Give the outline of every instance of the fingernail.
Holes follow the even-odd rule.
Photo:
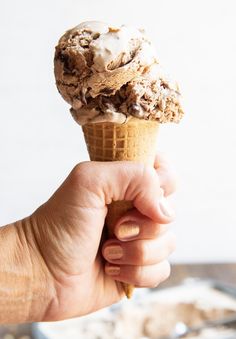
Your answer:
[[[120,267],[118,266],[106,266],[105,268],[105,272],[109,275],[119,275],[120,273]]]
[[[121,246],[115,245],[113,246],[109,246],[105,248],[104,252],[104,256],[108,259],[115,260],[113,259],[118,259],[122,258],[123,254],[123,250]]]
[[[117,237],[121,240],[129,240],[136,237],[140,232],[140,228],[139,225],[138,225],[133,222],[127,222],[120,225],[117,231]]]
[[[164,197],[162,197],[159,201],[159,206],[161,210],[161,211],[164,215],[168,217],[172,217],[174,214],[174,212],[170,206],[166,198]]]

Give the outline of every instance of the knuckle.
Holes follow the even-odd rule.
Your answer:
[[[166,260],[167,261],[163,261],[162,266],[162,273],[160,277],[160,282],[162,282],[169,278],[171,272],[171,268],[170,263]]]
[[[94,189],[95,185],[95,179],[97,181],[96,182],[100,182],[100,171],[98,170],[98,166],[99,166],[97,162],[87,161],[80,163],[76,165],[72,171],[71,176],[72,184],[73,184],[78,187],[82,187],[87,189],[89,190]]]
[[[145,271],[143,266],[137,266],[135,269],[133,277],[135,286],[143,287],[145,286],[146,276]]]
[[[160,235],[162,227],[161,226],[161,225],[156,223],[156,224],[153,225],[152,232],[153,237],[156,238]]]
[[[164,151],[158,150],[158,152],[156,152],[156,154],[155,161],[158,166],[160,162],[161,164],[165,163],[163,164],[169,164],[169,160],[170,162],[169,158]]]
[[[85,178],[85,174],[88,175],[91,170],[90,167],[90,162],[84,162],[77,164],[72,171],[71,176],[74,181],[78,183],[79,182],[83,181]]]
[[[166,173],[166,180],[165,178],[166,184],[166,194],[169,195],[175,192],[177,188],[177,176],[176,172],[172,169],[168,169]]]
[[[156,262],[160,262],[159,263],[167,258],[169,254],[168,247],[166,246],[162,246],[158,247],[157,253],[158,257],[158,261]]]
[[[173,232],[169,232],[168,237],[169,235],[169,242],[168,244],[169,254],[173,252],[176,248],[176,236]]]
[[[168,261],[163,261],[163,262],[156,267],[157,271],[156,275],[153,270],[151,273],[150,270],[142,266],[137,266],[133,275],[134,285],[138,287],[145,287],[154,288],[167,279],[170,275],[171,270],[170,265]]]
[[[149,165],[143,164],[141,165],[140,166],[140,172],[139,172],[141,183],[142,181],[142,186],[148,188],[155,186],[158,182],[158,176],[154,168]]]
[[[170,226],[168,225],[170,224],[159,224],[159,233],[156,235],[159,236],[166,234],[168,231]]]
[[[143,172],[142,171],[143,179],[146,183],[147,182],[153,181],[154,176],[157,180],[158,176],[157,177],[156,172],[154,168],[150,166],[144,164],[142,168]]]
[[[154,280],[156,281],[151,282],[148,286],[150,288],[156,288],[160,283],[161,282]]]
[[[169,180],[170,180],[169,188],[169,192],[167,193],[171,194],[174,193],[177,189],[177,176],[172,172]]]
[[[136,247],[136,257],[139,265],[143,265],[147,263],[148,259],[148,246],[146,242],[138,241]]]

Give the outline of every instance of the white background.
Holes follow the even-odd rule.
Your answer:
[[[144,27],[155,43],[160,60],[170,74],[179,81],[183,93],[186,116],[180,125],[166,125],[162,127],[159,139],[159,148],[168,155],[179,175],[179,189],[174,199],[178,215],[174,227],[178,240],[178,249],[173,257],[173,261],[223,261],[236,259],[236,215],[235,211],[236,171],[235,153],[236,137],[236,39],[235,0],[229,1],[150,0],[90,1],[66,0],[58,1],[1,0],[0,5],[0,226],[28,215],[51,195],[76,163],[88,158],[81,130],[70,117],[68,105],[61,99],[54,84],[53,69],[54,45],[65,30],[83,21],[94,19],[116,24],[124,23]]]

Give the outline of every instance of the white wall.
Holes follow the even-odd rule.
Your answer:
[[[166,68],[180,83],[184,97],[186,116],[179,126],[173,125],[166,125],[161,128],[159,148],[168,154],[179,174],[179,190],[174,199],[178,212],[178,218],[174,225],[178,240],[178,249],[172,260],[181,261],[236,260],[235,240],[236,232],[235,194],[236,190],[236,164],[235,159],[236,129],[236,78],[235,1],[194,0],[144,0],[96,1],[60,0],[62,1],[1,0],[0,5],[0,180],[0,224],[2,225],[30,214],[40,204],[48,198],[76,163],[88,158],[80,127],[75,124],[69,115],[67,105],[60,97],[54,85],[53,70],[53,59],[54,47],[60,35],[67,29],[82,21],[94,19],[120,24],[124,23],[143,26],[155,41],[159,57]]]

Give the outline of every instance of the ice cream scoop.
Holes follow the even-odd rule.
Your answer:
[[[57,87],[62,96],[71,106],[71,112],[76,121],[81,125],[93,122],[106,122],[125,123],[130,117],[161,122],[178,122],[183,114],[180,102],[180,95],[178,85],[167,77],[159,64],[154,47],[142,30],[126,26],[112,27],[104,23],[94,21],[83,23],[67,31],[61,38],[56,48],[55,59],[55,74]]]
[[[180,102],[180,92],[177,84],[169,79],[164,73],[156,56],[155,49],[143,30],[127,26],[115,27],[99,22],[94,21],[83,23],[67,31],[59,40],[55,53],[55,75],[57,87],[61,95],[71,106],[70,110],[76,122],[82,126],[88,151],[91,160],[104,161],[131,160],[153,166],[156,149],[157,132],[160,123],[171,122],[179,122],[183,115],[183,111]],[[117,220],[127,211],[133,208],[132,201],[113,201],[108,207],[106,222],[111,235]],[[133,288],[128,284],[123,284],[127,298],[131,297]]]

